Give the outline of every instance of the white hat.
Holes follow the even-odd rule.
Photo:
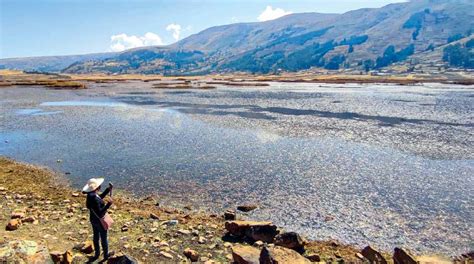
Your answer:
[[[87,193],[95,190],[104,182],[104,178],[92,178],[88,180],[87,184],[83,187],[82,191]]]

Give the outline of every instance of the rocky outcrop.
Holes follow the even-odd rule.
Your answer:
[[[39,245],[36,242],[27,240],[15,240],[0,244],[0,263],[33,263],[50,264],[54,264],[51,258],[48,250],[45,246]]]
[[[302,256],[297,252],[291,249],[286,248],[278,246],[272,247],[264,247],[261,252],[259,260],[261,264],[282,264],[286,263],[299,264],[307,264],[311,263],[309,260]]]
[[[272,243],[275,237],[279,232],[277,229],[277,227],[270,222],[243,221],[229,221],[225,223],[225,227],[229,234],[240,239],[256,241],[260,240],[268,243]]]
[[[296,251],[300,253],[304,253],[304,247],[306,243],[301,237],[300,235],[294,232],[287,232],[280,234],[275,237],[275,245],[284,247],[295,250]]]
[[[261,251],[255,247],[242,245],[237,245],[233,247],[232,248],[232,255],[233,259],[236,264],[259,264],[259,260]]]
[[[394,263],[397,264],[417,264],[418,262],[404,250],[400,248],[395,248],[394,250],[393,259]]]
[[[368,260],[372,263],[382,264],[386,264],[387,262],[384,257],[380,253],[369,246],[366,246],[361,252],[362,255]]]

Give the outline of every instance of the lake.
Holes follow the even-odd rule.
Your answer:
[[[51,90],[39,87],[20,87],[0,88],[0,154],[22,161],[47,166],[66,175],[74,186],[80,188],[90,176],[104,176],[118,187],[139,195],[158,194],[165,205],[190,205],[194,208],[219,212],[239,204],[256,203],[260,208],[248,214],[251,219],[270,220],[288,230],[300,232],[313,239],[323,240],[332,239],[361,246],[369,244],[387,251],[398,245],[420,253],[439,252],[449,254],[461,254],[473,249],[474,185],[474,87],[427,84],[414,86],[345,84],[273,83],[267,87],[220,87],[214,90],[173,90],[153,89],[150,83],[129,81],[125,83],[91,84],[88,90]]]

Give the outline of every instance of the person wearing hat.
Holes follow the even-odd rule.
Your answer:
[[[90,211],[90,221],[92,226],[93,232],[93,240],[95,251],[95,255],[89,260],[92,262],[98,259],[100,255],[99,238],[102,245],[103,254],[104,260],[109,258],[108,246],[107,231],[102,225],[100,218],[104,217],[107,211],[112,204],[112,199],[106,204],[103,199],[112,191],[113,185],[109,182],[109,187],[103,192],[100,195],[99,193],[101,186],[104,181],[104,178],[93,178],[88,180],[87,184],[84,186],[82,191],[87,194],[86,202],[86,206]]]

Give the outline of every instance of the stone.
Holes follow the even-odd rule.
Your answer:
[[[186,248],[183,252],[184,255],[193,262],[195,262],[199,260],[199,253],[196,251],[189,248]]]
[[[156,220],[160,220],[159,216],[158,215],[154,213],[150,213],[150,218]]]
[[[138,264],[139,262],[134,258],[128,255],[120,255],[109,258],[109,259],[107,263],[110,264]]]
[[[224,212],[224,220],[236,220],[236,215],[235,211],[229,210],[228,210]]]
[[[396,247],[394,250],[393,258],[394,264],[417,264],[417,261],[404,250]]]
[[[173,259],[173,256],[169,253],[161,251],[160,254],[166,258],[171,259]]]
[[[66,264],[71,264],[73,260],[73,255],[71,250],[66,250],[63,255],[63,263]]]
[[[94,250],[93,242],[91,241],[86,241],[82,243],[75,246],[74,245],[74,249],[79,251],[85,254],[89,254],[93,252]]]
[[[279,234],[275,237],[275,241],[274,244],[278,246],[286,247],[287,248],[292,249],[300,253],[304,252],[304,247],[306,243],[300,236],[300,235],[294,232],[287,232]]]
[[[13,231],[18,229],[19,227],[21,222],[17,219],[12,219],[7,223],[6,230],[7,231]]]
[[[233,236],[243,239],[249,239],[255,241],[261,240],[262,242],[272,243],[275,237],[278,233],[277,227],[270,222],[243,221],[236,220],[238,221],[229,221],[225,223],[225,227],[228,232]]]
[[[241,206],[237,206],[237,210],[244,212],[249,212],[256,209],[257,208],[259,207],[256,205],[239,205]]]
[[[200,236],[199,235],[198,242],[200,244],[205,244],[206,243],[206,239],[204,237]]]
[[[12,211],[11,218],[12,219],[21,219],[25,217],[25,213],[21,211],[14,211],[13,213]]]
[[[30,216],[25,218],[21,221],[24,223],[35,223],[33,222],[37,221],[35,217],[34,216]]]
[[[63,259],[63,253],[58,251],[52,251],[54,252],[50,252],[51,260],[52,258],[53,263],[57,264],[58,262],[58,264],[62,263]]]
[[[387,262],[383,256],[377,251],[372,248],[373,247],[367,246],[361,252],[362,256],[363,256],[372,263],[384,264],[388,263]]]
[[[240,245],[236,245],[231,248],[232,252],[233,262],[237,264],[259,264],[260,252],[260,250],[251,246]]]
[[[320,262],[321,260],[320,256],[316,254],[310,254],[305,257],[312,262]]]
[[[261,251],[259,259],[261,264],[287,263],[298,264],[307,264],[312,262],[307,259],[294,250],[279,246],[275,246],[273,247],[264,247]]]
[[[24,240],[15,240],[7,242],[0,244],[0,263],[36,263],[53,264],[51,257],[48,250],[45,246],[39,245],[34,241]]]
[[[191,234],[191,231],[183,229],[179,229],[177,232],[184,235],[188,235]]]

